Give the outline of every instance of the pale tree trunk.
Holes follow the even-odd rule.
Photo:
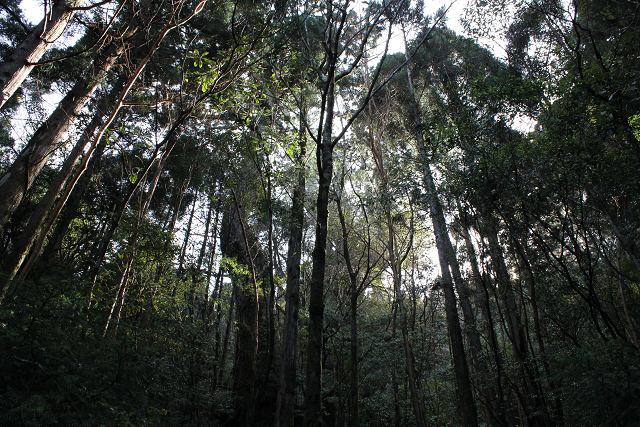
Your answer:
[[[104,80],[106,74],[125,49],[124,43],[120,40],[115,40],[103,49],[86,74],[65,97],[43,125],[36,132],[0,181],[0,194],[5,195],[0,201],[0,229],[4,228],[9,218],[31,186],[64,135],[100,83]],[[168,33],[172,30],[186,23],[201,10],[206,0],[202,0],[196,7],[193,13],[181,21],[176,15],[179,8],[172,11],[167,22],[149,47],[146,56],[141,59],[131,74],[120,95],[112,112],[97,134],[96,143],[101,139],[106,129],[113,121],[130,90]],[[183,112],[170,131],[169,136],[192,111],[194,106]],[[96,148],[94,144],[90,152]],[[140,23],[136,19],[133,23]],[[134,32],[138,28],[134,25]]]
[[[95,284],[96,278],[105,256],[114,233],[131,198],[142,180],[155,162],[160,148],[165,147],[162,157],[160,161],[163,166],[165,159],[169,156],[178,140],[178,138],[174,136],[191,114],[195,108],[196,104],[192,104],[179,115],[165,135],[162,142],[155,149],[150,160],[144,170],[139,173],[139,177],[134,184],[131,185],[127,193],[114,214],[112,224],[104,236],[100,245],[96,260],[93,266],[85,276],[90,281]],[[116,112],[114,111],[106,122],[102,127],[97,138],[99,138],[114,118]],[[137,70],[134,72],[134,76],[139,75],[143,68],[142,63]],[[131,77],[124,90],[127,91],[133,83]],[[143,61],[145,65],[152,55],[151,51]],[[161,38],[156,40],[155,50],[159,45]],[[125,94],[121,94],[118,104],[119,106]],[[80,179],[80,175],[76,174],[75,180]],[[164,35],[169,31],[165,29]],[[90,305],[91,299],[88,300]]]
[[[282,344],[282,356],[280,370],[279,386],[276,407],[275,427],[292,427],[294,423],[294,414],[298,336],[299,296],[301,274],[300,269],[304,216],[305,182],[306,137],[304,128],[301,123],[300,132],[300,152],[297,160],[298,174],[298,180],[293,195],[291,214],[290,233],[287,258],[287,279],[285,301],[285,314]]]
[[[102,237],[98,250],[96,259],[92,266],[86,274],[84,279],[92,283],[91,289],[89,293],[89,306],[91,305],[93,286],[95,284],[99,270],[104,260],[113,236],[117,228],[131,199],[140,185],[140,184],[152,166],[155,162],[156,157],[153,155],[145,169],[135,183],[131,184],[126,194],[119,204],[112,216],[112,220],[106,232]]]
[[[34,63],[38,62],[55,41],[59,38],[75,14],[74,8],[81,6],[84,0],[73,0],[68,3],[64,0],[55,0],[50,11],[45,11],[45,17],[16,48],[6,61],[0,65],[0,108],[6,103],[20,86],[34,67]]]
[[[107,144],[106,140],[103,140],[97,147],[88,166],[86,171],[74,187],[57,221],[55,226],[48,239],[47,244],[36,262],[31,274],[36,280],[59,258],[57,253],[61,248],[63,239],[82,202],[95,171],[99,170],[101,158]],[[103,235],[109,222],[106,217],[98,228],[97,236]],[[93,249],[87,253],[93,253],[95,249],[100,245],[98,239],[93,245]],[[116,208],[115,206],[111,210],[112,213]]]
[[[8,169],[0,181],[0,194],[4,194],[0,202],[0,228],[4,228],[8,220],[32,185],[39,173],[58,146],[61,140],[92,96],[97,87],[102,83],[107,73],[124,50],[124,44],[113,42],[105,49],[93,63],[90,70],[82,77],[60,103],[56,109],[34,134],[27,145]]]

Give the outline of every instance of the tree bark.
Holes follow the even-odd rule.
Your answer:
[[[55,0],[50,11],[46,11],[43,19],[16,48],[9,58],[0,65],[0,108],[6,103],[20,86],[34,67],[34,63],[38,62],[55,41],[59,38],[75,14],[74,8],[80,6],[84,0],[73,0],[68,3],[64,0]]]
[[[253,425],[256,407],[255,395],[258,370],[258,358],[260,326],[260,301],[259,282],[263,283],[267,280],[268,272],[268,258],[264,253],[256,236],[245,227],[242,217],[242,209],[234,195],[236,206],[235,213],[230,212],[232,207],[228,206],[223,217],[221,248],[223,255],[237,259],[239,264],[247,266],[249,270],[249,275],[231,273],[236,295],[236,316],[237,320],[236,355],[234,370],[233,391],[235,395],[234,404],[234,418],[237,426]]]
[[[5,196],[0,201],[0,229],[4,228],[10,216],[15,210],[48,159],[55,150],[58,143],[95,90],[105,77],[107,72],[124,50],[125,46],[120,40],[115,40],[103,49],[86,74],[65,97],[47,120],[35,133],[25,148],[0,180],[0,193]],[[168,33],[172,30],[184,24],[202,10],[202,6],[206,0],[202,0],[187,18],[180,20],[177,16],[179,9],[172,10],[166,23],[148,48],[147,54],[138,63],[129,78],[117,101],[116,106],[98,133],[96,144],[101,139],[106,129],[114,120],[124,99]],[[195,104],[183,111],[165,137],[165,143],[172,134],[192,112]],[[139,20],[135,19],[132,31],[137,31]]]
[[[0,303],[4,297],[8,284],[18,272],[21,266],[23,267],[20,273],[21,278],[25,278],[38,255],[42,249],[42,245],[61,209],[64,201],[60,201],[59,206],[55,209],[46,225],[42,227],[44,221],[63,187],[70,177],[74,166],[82,154],[85,147],[94,136],[104,117],[111,103],[116,100],[124,83],[122,79],[112,89],[109,95],[99,104],[93,117],[76,144],[65,160],[62,167],[33,212],[25,228],[16,242],[13,250],[5,260],[3,264],[3,271],[9,275],[0,277],[0,284],[2,288],[0,295]],[[38,243],[24,267],[23,263],[39,233]],[[68,188],[67,192],[72,191]]]
[[[184,272],[184,267],[186,255],[190,238],[193,220],[199,191],[196,188],[196,191],[190,213],[185,234],[181,248],[179,259],[178,274],[182,275]],[[173,215],[177,217],[177,209],[175,215]]]
[[[430,161],[424,141],[424,125],[421,120],[421,112],[415,92],[411,75],[410,65],[407,69],[408,75],[408,83],[413,109],[414,130],[423,169],[423,178],[433,226],[441,271],[442,277],[442,286],[445,298],[445,309],[451,348],[452,353],[460,413],[463,427],[477,427],[477,411],[473,395],[470,375],[465,353],[463,340],[457,308],[457,303],[450,269],[450,265],[457,262],[453,253],[442,206],[439,200],[435,184],[430,167]]]
[[[301,124],[299,144],[300,152],[297,160],[298,174],[298,180],[293,195],[291,212],[290,235],[288,244],[287,265],[287,280],[285,300],[285,314],[282,344],[282,355],[280,370],[279,386],[276,405],[275,427],[292,427],[294,423],[294,414],[298,333],[299,300],[300,282],[300,270],[304,217],[304,204],[306,184],[305,179],[306,137],[304,128]]]
[[[479,359],[479,367],[484,395],[482,399],[486,406],[487,414],[487,418],[491,425],[500,426],[505,426],[509,425],[506,419],[504,411],[504,399],[502,383],[502,363],[500,358],[499,349],[489,305],[489,299],[484,281],[480,272],[474,247],[466,220],[463,220],[462,231],[468,256],[472,271],[472,276],[478,303],[485,326],[488,337],[489,345],[494,355],[494,359],[496,364],[498,392],[489,383],[489,369],[483,361]],[[464,219],[464,214],[459,206],[460,217]]]
[[[320,427],[322,423],[322,360],[324,301],[324,281],[325,277],[329,192],[333,175],[333,148],[332,133],[335,98],[335,81],[328,82],[326,97],[325,121],[322,131],[322,135],[316,150],[317,165],[319,176],[318,193],[316,201],[317,216],[316,221],[314,249],[312,253],[312,270],[310,283],[308,340],[307,345],[307,362],[304,403],[305,413],[303,424],[306,427]],[[328,74],[333,77],[334,69]]]
[[[357,320],[357,305],[359,293],[359,289],[357,278],[357,274],[354,270],[351,260],[346,223],[343,211],[341,205],[341,200],[337,197],[336,202],[342,232],[343,254],[349,277],[350,289],[350,303],[349,307],[350,317],[350,376],[349,383],[350,399],[349,426],[356,427],[359,425],[358,412],[358,345]]]
[[[117,42],[111,42],[99,55],[93,63],[90,69],[76,84],[60,103],[56,109],[34,134],[27,145],[8,169],[0,181],[0,194],[4,194],[0,202],[0,228],[4,228],[8,220],[32,185],[39,173],[58,146],[60,141],[92,96],[97,87],[103,82],[107,73],[124,50],[124,44]]]

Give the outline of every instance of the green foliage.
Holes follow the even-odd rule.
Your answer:
[[[637,403],[640,398],[640,356],[637,349],[620,340],[614,340],[607,343],[599,342],[586,349],[582,348],[559,355],[557,361],[559,368],[557,377],[561,384],[561,392],[564,399],[572,404],[567,406],[566,420],[569,426],[597,425],[604,426],[640,426],[640,409]]]
[[[114,340],[103,340],[101,330],[103,315],[102,309],[87,309],[87,282],[73,281],[47,281],[24,284],[20,296],[16,296],[3,311],[0,335],[1,357],[0,422],[6,425],[24,426],[39,425],[115,426],[140,425],[180,425],[184,422],[213,422],[214,412],[224,408],[227,397],[212,388],[215,367],[213,342],[207,336],[200,319],[184,324],[176,315],[175,300],[166,298],[167,292],[159,292],[156,304],[143,306],[142,311],[134,308],[120,324],[118,334]]]

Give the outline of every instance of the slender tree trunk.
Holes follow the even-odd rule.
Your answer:
[[[114,317],[114,313],[118,313],[118,321],[120,311],[124,302],[124,297],[126,292],[129,273],[133,259],[134,254],[132,253],[126,257],[126,262],[125,267],[118,272],[114,286],[114,292],[113,301],[109,309],[104,312],[103,317],[103,324],[104,324],[102,336],[106,337],[110,326],[112,325],[112,318]],[[112,337],[115,338],[115,333],[114,328],[117,328],[117,323],[114,322],[112,329]]]
[[[400,405],[399,386],[397,376],[397,364],[393,363],[392,372],[392,384],[394,404],[394,427],[401,427],[402,423],[402,418],[401,414]],[[397,298],[394,297],[393,301],[392,328],[392,340],[395,348],[396,332],[397,310]]]
[[[423,405],[423,401],[421,393],[421,386],[418,379],[415,364],[415,360],[409,335],[407,317],[403,301],[402,286],[402,262],[396,254],[395,241],[395,232],[391,215],[389,208],[387,208],[386,217],[388,234],[387,249],[389,256],[389,263],[391,267],[396,301],[396,306],[399,312],[400,320],[400,327],[403,339],[403,344],[405,356],[405,363],[413,410],[417,427],[429,426],[425,415]],[[388,193],[386,190],[386,185],[384,185],[383,194]]]
[[[95,171],[100,168],[100,161],[107,144],[105,139],[98,146],[86,171],[74,187],[72,192],[59,217],[55,227],[50,236],[41,256],[39,257],[31,274],[35,279],[39,278],[42,274],[54,261],[58,257],[56,253],[61,247],[63,239],[72,221],[76,217],[76,212],[81,204]],[[109,221],[105,218],[101,223],[97,236],[103,235]],[[96,241],[93,246],[96,249],[99,245],[99,241]],[[110,213],[112,213],[118,207],[114,206]],[[89,255],[94,251],[88,251]]]
[[[489,346],[493,351],[497,369],[497,381],[500,392],[498,396],[494,388],[489,383],[489,369],[483,361],[479,359],[479,369],[484,386],[484,393],[483,400],[486,406],[487,414],[487,419],[492,425],[499,426],[507,426],[508,424],[504,413],[504,409],[502,389],[502,370],[498,347],[489,306],[489,300],[486,294],[486,288],[479,269],[475,251],[469,230],[465,221],[462,227],[462,233],[464,238],[468,256],[471,265],[473,281],[475,285],[475,292],[480,309],[486,328],[489,342]],[[464,218],[464,214],[459,206],[461,218]]]
[[[192,203],[191,211],[187,225],[183,242],[180,253],[179,262],[178,273],[183,275],[185,261],[188,245],[191,235],[192,226],[198,195],[198,189],[196,189],[196,193],[194,196],[193,205]]]
[[[300,268],[304,219],[305,179],[306,137],[304,128],[301,123],[299,143],[300,151],[297,161],[298,173],[298,181],[294,189],[291,212],[290,233],[287,258],[287,280],[285,300],[285,314],[282,344],[282,354],[280,370],[279,386],[276,405],[275,427],[292,427],[294,423],[294,415],[298,335],[299,298],[300,284]]]
[[[199,272],[202,266],[203,261],[205,257],[208,240],[210,227],[211,227],[212,214],[213,208],[213,201],[210,195],[209,205],[207,212],[207,216],[205,224],[205,230],[203,236],[203,240],[197,260],[195,272]],[[215,244],[215,242],[212,243]]]
[[[0,302],[3,299],[8,283],[17,273],[39,233],[40,238],[29,259],[28,265],[23,268],[20,274],[22,278],[26,277],[31,266],[42,249],[42,245],[62,207],[61,205],[51,214],[51,218],[42,229],[42,224],[63,187],[70,177],[74,166],[82,154],[85,147],[95,134],[103,119],[110,104],[115,101],[124,83],[122,78],[112,89],[109,95],[100,103],[95,114],[69,155],[67,157],[63,165],[32,214],[27,225],[18,239],[12,252],[5,260],[3,266],[3,272],[8,273],[7,277],[0,277],[0,281],[3,291],[0,295]]]
[[[0,109],[20,86],[34,67],[34,63],[38,62],[55,41],[59,38],[75,14],[74,8],[82,5],[84,0],[73,0],[68,3],[64,0],[54,0],[53,5],[50,11],[46,11],[43,19],[16,48],[6,61],[0,65]]]
[[[228,319],[225,326],[225,330],[221,345],[222,349],[218,364],[219,368],[217,377],[217,381],[219,384],[224,377],[226,366],[226,362],[229,344],[229,339],[231,335],[231,331],[232,327],[235,323],[234,319],[237,311],[235,305],[237,298],[237,288],[233,286],[231,294],[230,305],[229,303]],[[218,317],[217,322],[219,325],[222,315],[222,309],[218,310]],[[221,281],[220,289],[222,294],[223,283]],[[218,306],[221,308],[221,304]]]
[[[216,209],[216,214],[213,225],[213,232],[210,253],[208,259],[207,271],[205,281],[208,308],[207,309],[207,328],[211,322],[213,313],[217,302],[216,298],[216,294],[218,294],[221,280],[221,272],[220,268],[212,292],[210,292],[211,280],[216,254],[216,248],[218,240],[218,231],[222,199],[219,199]],[[213,301],[210,300],[210,293],[213,297]]]
[[[358,409],[358,351],[357,314],[357,305],[359,293],[357,275],[353,268],[349,249],[348,234],[345,218],[341,206],[341,200],[337,197],[336,202],[342,233],[343,253],[349,276],[350,288],[350,367],[350,384],[349,382],[350,397],[349,426],[355,427],[359,426]],[[344,189],[344,183],[340,186]]]
[[[424,176],[433,224],[442,276],[442,283],[445,299],[445,308],[454,366],[460,413],[463,427],[477,427],[477,415],[475,403],[473,397],[469,371],[466,358],[457,308],[456,298],[449,268],[449,262],[453,254],[448,253],[445,239],[449,238],[443,211],[437,196],[435,185],[431,174],[430,167],[423,144],[420,150],[423,154],[424,170]]]
[[[524,324],[519,314],[515,295],[502,250],[498,238],[496,221],[486,205],[482,204],[481,209],[485,231],[485,236],[488,241],[492,266],[496,276],[500,298],[496,292],[496,302],[499,308],[502,301],[502,317],[506,325],[506,334],[511,343],[520,372],[522,390],[516,390],[519,404],[519,409],[523,424],[535,426],[540,425],[547,425],[544,416],[545,408],[536,392],[532,391],[532,386],[536,381],[529,358],[528,341]]]
[[[137,250],[139,243],[139,233],[147,210],[151,202],[161,175],[165,161],[169,154],[166,150],[158,164],[156,170],[145,194],[140,194],[140,202],[136,222],[135,230],[133,234],[129,239],[130,252],[126,256],[126,261],[125,268],[120,270],[114,287],[115,291],[115,298],[110,310],[105,315],[103,338],[106,335],[115,313],[115,318],[112,329],[112,337],[114,340],[117,329],[121,311],[123,306],[129,278],[133,262],[137,254]]]
[[[107,72],[124,50],[125,45],[118,39],[103,49],[88,72],[65,97],[47,120],[35,133],[25,148],[0,180],[0,194],[6,195],[0,201],[0,229],[4,227],[10,216],[15,210],[48,159],[56,149],[57,144],[90,98],[97,87],[104,79]],[[106,131],[115,118],[125,98],[167,34],[173,29],[186,23],[201,10],[205,0],[202,0],[190,16],[182,20],[177,17],[178,9],[173,10],[165,25],[148,48],[147,55],[141,59],[130,75],[109,117],[102,126],[92,147],[87,154],[87,160]],[[166,144],[175,131],[192,112],[195,104],[183,111],[164,138],[163,144]],[[73,181],[73,186],[87,167],[85,163],[80,169]],[[166,150],[170,152],[175,142]]]
[[[544,370],[549,383],[551,394],[555,396],[554,405],[555,403],[555,413],[557,424],[564,425],[564,419],[562,403],[558,394],[556,383],[551,377],[551,369],[545,347],[540,320],[539,308],[537,304],[536,289],[536,282],[532,267],[529,261],[525,247],[520,242],[518,237],[511,235],[516,252],[523,267],[525,280],[529,286],[529,290],[531,303],[531,308],[534,324],[534,331]]]
[[[463,427],[477,427],[477,411],[473,395],[470,375],[465,352],[464,345],[457,308],[457,302],[450,270],[450,265],[456,261],[452,248],[442,207],[440,203],[430,167],[430,161],[424,141],[424,126],[422,122],[421,113],[412,80],[410,67],[408,67],[408,84],[412,99],[415,134],[423,168],[423,178],[433,226],[441,271],[442,277],[442,286],[445,298],[445,308],[458,395],[459,408]]]

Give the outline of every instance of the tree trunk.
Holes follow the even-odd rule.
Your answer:
[[[429,426],[425,413],[421,391],[421,387],[419,382],[415,365],[415,360],[409,335],[407,317],[403,301],[402,286],[402,264],[403,260],[399,259],[396,253],[395,242],[395,232],[390,210],[387,206],[386,218],[388,234],[387,249],[389,256],[389,262],[392,272],[394,288],[395,302],[400,318],[400,327],[403,339],[403,345],[405,356],[405,364],[411,397],[412,405],[417,427]],[[383,194],[388,193],[386,190],[386,185],[384,185]]]
[[[242,217],[243,213],[234,193],[234,200],[236,204],[236,213],[231,213],[231,206],[227,207],[223,219],[221,246],[223,255],[237,259],[239,264],[247,265],[249,269],[249,275],[231,274],[236,294],[236,312],[237,324],[236,347],[236,357],[234,369],[233,390],[235,395],[234,404],[234,417],[237,426],[253,425],[256,406],[255,395],[258,370],[258,360],[260,325],[260,300],[258,282],[266,282],[268,278],[268,259],[262,250],[256,236],[245,227]]]
[[[393,390],[394,410],[394,427],[401,427],[402,423],[402,419],[400,405],[399,386],[397,376],[397,364],[393,363],[392,372],[392,386]],[[396,334],[397,308],[397,301],[394,297],[393,305],[392,324],[392,341],[395,347]]]
[[[60,141],[91,97],[98,86],[103,82],[107,73],[124,50],[124,44],[113,42],[105,48],[94,62],[90,69],[76,84],[60,103],[56,109],[34,134],[27,145],[8,169],[0,181],[0,193],[4,195],[0,201],[0,228],[3,228],[23,198],[50,157],[57,148]]]
[[[349,249],[348,234],[345,218],[341,206],[341,200],[337,197],[336,202],[342,234],[344,258],[349,276],[350,288],[350,351],[350,378],[349,387],[351,400],[350,398],[349,426],[355,427],[359,426],[358,411],[358,358],[357,354],[358,346],[357,321],[357,305],[359,293],[357,278],[357,274],[353,268]],[[341,191],[345,185],[342,182]]]
[[[87,73],[62,100],[57,108],[37,131],[0,181],[0,193],[5,196],[0,201],[0,229],[5,227],[7,221],[33,183],[38,174],[55,149],[57,144],[90,98],[97,87],[104,79],[108,71],[125,49],[125,45],[120,40],[116,40],[103,49]],[[173,10],[167,22],[148,48],[147,55],[141,59],[131,74],[117,101],[116,106],[98,133],[96,143],[100,141],[105,131],[115,118],[123,101],[167,34],[172,30],[186,23],[202,9],[203,0],[195,9],[193,14],[185,19],[174,22],[178,10]],[[164,144],[196,107],[192,105],[181,113],[164,138]],[[137,31],[138,26],[133,25],[133,31]]]
[[[444,291],[446,316],[451,345],[459,404],[460,413],[463,427],[477,427],[477,412],[473,397],[469,371],[466,358],[457,308],[456,298],[449,268],[450,263],[454,255],[446,249],[451,246],[445,243],[449,238],[443,211],[437,194],[424,144],[419,140],[419,148],[422,155],[425,184],[430,207],[430,213],[433,224],[442,276],[442,286]]]
[[[80,6],[84,0],[72,0],[69,4],[64,0],[55,0],[50,11],[46,11],[46,15],[43,19],[16,48],[6,61],[0,65],[0,109],[21,85],[35,65],[52,45],[60,36],[75,14],[74,8]]]
[[[493,351],[497,369],[497,383],[499,392],[497,395],[493,386],[489,385],[489,370],[483,360],[479,359],[479,370],[484,391],[482,399],[486,406],[488,422],[496,426],[506,426],[508,425],[504,412],[504,405],[502,387],[502,369],[498,346],[496,338],[489,306],[489,299],[487,293],[485,284],[479,269],[476,254],[466,221],[463,219],[462,231],[469,260],[471,265],[473,282],[475,285],[475,293],[486,328],[490,348]],[[459,205],[459,210],[461,218],[465,217]]]
[[[327,88],[325,122],[320,143],[317,145],[316,154],[319,177],[318,193],[316,203],[317,214],[315,232],[315,243],[312,255],[312,270],[310,283],[308,340],[307,345],[307,363],[304,404],[305,414],[303,423],[304,427],[320,427],[322,423],[322,362],[324,299],[324,282],[325,274],[329,192],[333,175],[333,157],[332,130],[335,99],[334,98],[335,83],[331,82]]]
[[[297,160],[298,174],[298,180],[293,195],[291,212],[290,233],[287,258],[287,280],[285,300],[285,314],[282,344],[282,358],[280,368],[279,386],[276,406],[275,427],[292,427],[294,423],[294,415],[298,334],[299,299],[300,283],[300,268],[304,218],[305,180],[306,137],[304,128],[301,123],[299,145],[300,143],[300,152]]]
[[[46,246],[39,257],[31,274],[35,279],[39,278],[46,269],[51,266],[58,256],[56,253],[61,247],[63,239],[72,221],[75,217],[77,210],[81,204],[95,171],[100,168],[100,161],[107,144],[107,140],[103,140],[98,146],[86,171],[75,185],[71,194],[65,204],[64,209],[60,215],[53,231],[52,231]],[[96,236],[101,236],[104,232],[109,221],[105,218]],[[95,242],[94,247],[100,246]],[[115,205],[111,213],[116,209]]]
[[[74,166],[82,154],[85,147],[94,136],[97,129],[101,124],[108,108],[117,98],[124,83],[122,78],[112,89],[109,95],[100,103],[93,118],[66,159],[63,165],[32,214],[27,225],[16,242],[13,251],[4,261],[3,270],[9,276],[0,278],[0,283],[3,289],[0,295],[0,303],[3,298],[9,281],[16,275],[39,233],[40,237],[28,261],[20,273],[21,278],[25,278],[34,262],[36,257],[40,254],[44,240],[61,210],[67,197],[62,197],[46,225],[42,228],[42,224],[63,187],[70,177]],[[65,193],[71,193],[70,187]]]
[[[412,80],[410,67],[407,67],[408,82],[413,110],[414,130],[419,152],[422,162],[424,183],[432,220],[442,277],[442,286],[445,298],[445,309],[454,367],[460,412],[463,427],[477,427],[477,411],[473,395],[470,375],[465,353],[461,327],[457,310],[457,303],[450,270],[450,265],[457,262],[453,253],[443,210],[438,196],[430,167],[430,162],[424,140],[424,125],[421,118],[421,113]]]
[[[185,231],[185,235],[181,247],[179,262],[178,272],[180,275],[184,273],[184,268],[185,260],[191,233],[192,226],[199,190],[200,189],[196,189],[189,219],[187,223],[187,227]],[[175,214],[177,217],[177,210]]]
[[[211,225],[213,206],[213,200],[210,194],[209,201],[209,205],[207,211],[207,216],[205,224],[205,230],[203,236],[203,240],[197,260],[195,271],[199,273],[202,266],[203,261],[205,257],[208,242],[209,232]],[[212,243],[215,244],[215,241]]]

